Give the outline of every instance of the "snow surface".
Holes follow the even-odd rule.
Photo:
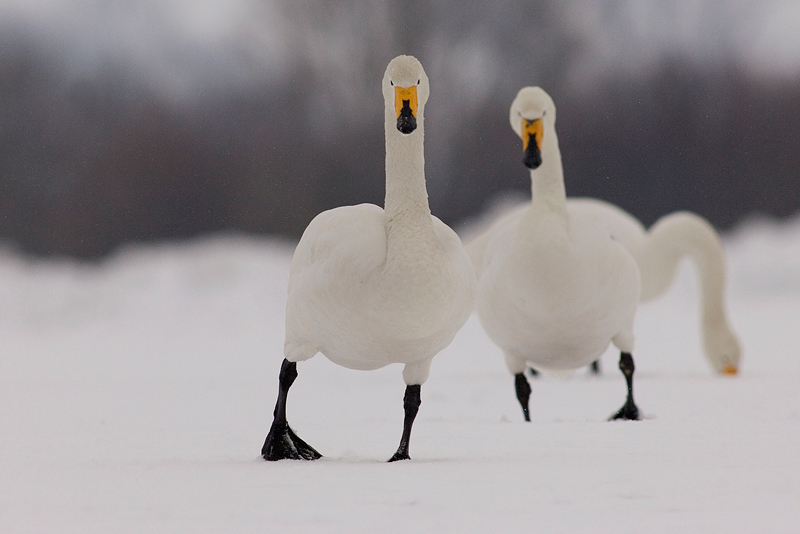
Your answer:
[[[298,434],[326,456],[318,462],[263,462],[259,454],[275,402],[283,339],[283,310],[292,244],[230,235],[183,243],[128,248],[101,264],[28,260],[10,251],[0,251],[0,533],[29,532],[365,532],[799,532],[800,523],[800,219],[781,224],[752,221],[724,239],[730,262],[729,311],[744,348],[742,374],[733,378],[715,375],[703,358],[699,342],[697,288],[692,269],[686,263],[669,293],[641,309],[637,319],[636,400],[647,419],[641,422],[605,422],[625,399],[625,384],[613,352],[606,353],[600,378],[581,370],[568,379],[532,378],[532,423],[525,424],[501,356],[472,317],[449,348],[435,358],[411,441],[411,461],[387,464],[401,437],[404,386],[399,365],[365,373],[339,368],[320,356],[298,366],[299,376],[288,397],[288,420]]]

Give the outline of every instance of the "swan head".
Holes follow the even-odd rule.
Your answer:
[[[741,354],[741,348],[737,339],[724,322],[719,322],[715,324],[704,324],[704,333],[703,338],[706,356],[711,364],[718,373],[732,376],[738,374],[740,366]]]
[[[542,143],[547,131],[552,131],[555,120],[555,106],[550,96],[542,89],[538,87],[525,87],[519,91],[511,106],[510,113],[510,122],[513,129],[522,140],[524,155],[523,163],[530,169],[537,169],[542,164]]]
[[[402,55],[393,59],[388,65],[382,83],[384,98],[387,106],[394,113],[396,120],[396,128],[401,134],[410,135],[417,129],[418,123],[429,95],[429,81],[421,64],[415,57]]]

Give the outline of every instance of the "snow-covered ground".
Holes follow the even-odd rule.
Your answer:
[[[320,356],[298,366],[299,376],[289,395],[288,418],[296,432],[326,456],[318,462],[263,462],[259,455],[277,393],[277,374],[282,357],[284,297],[292,244],[241,237],[207,238],[186,243],[128,248],[97,266],[63,261],[30,261],[7,250],[0,252],[0,532],[193,532],[615,532],[799,532],[800,523],[800,219],[784,223],[750,222],[725,238],[730,277],[728,310],[744,349],[741,374],[732,378],[715,375],[700,351],[695,274],[687,263],[667,295],[642,307],[637,319],[636,400],[646,417],[643,422],[605,422],[624,401],[625,384],[613,352],[605,354],[600,378],[580,371],[567,380],[545,377],[532,381],[532,423],[525,424],[502,358],[473,316],[449,347],[435,359],[411,440],[412,461],[387,464],[401,437],[404,386],[399,365],[368,373],[341,369]]]

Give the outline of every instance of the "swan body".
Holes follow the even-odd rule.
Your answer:
[[[704,351],[708,361],[717,372],[732,375],[738,372],[741,355],[740,346],[727,318],[724,304],[725,270],[724,254],[719,236],[712,226],[704,218],[689,212],[677,212],[662,217],[648,231],[636,218],[613,204],[592,198],[567,198],[567,210],[572,215],[582,214],[593,218],[629,251],[636,261],[640,271],[641,283],[640,301],[645,302],[654,299],[666,291],[674,278],[681,260],[687,257],[691,259],[697,269],[701,294],[701,323]],[[518,220],[528,207],[523,204],[502,215],[491,230],[483,233],[466,246],[479,277],[486,246],[498,228]]]
[[[501,218],[473,243],[471,252],[479,278],[477,312],[487,334],[503,351],[508,369],[516,377],[517,393],[528,420],[527,401],[530,389],[523,374],[527,364],[546,370],[572,370],[591,363],[612,343],[621,351],[629,387],[628,402],[614,418],[638,419],[638,412],[632,400],[633,346],[633,322],[640,295],[640,277],[637,262],[628,250],[590,213],[570,211],[567,207],[560,153],[555,128],[555,106],[547,93],[536,86],[521,89],[510,108],[511,126],[523,140],[525,163],[531,170],[532,201],[511,214]]]
[[[285,355],[289,361],[303,361],[320,352],[335,363],[351,369],[373,370],[396,362],[410,367],[405,372],[408,384],[421,384],[426,380],[432,357],[448,345],[471,311],[476,286],[472,267],[457,235],[437,218],[429,216],[413,231],[406,229],[387,234],[385,211],[371,203],[337,208],[321,213],[309,225],[296,249],[291,266],[287,303]],[[394,247],[393,258],[389,256],[390,245]]]
[[[309,224],[296,248],[291,265],[286,312],[285,357],[275,421],[261,453],[267,459],[319,457],[316,451],[304,453],[305,443],[294,435],[280,415],[287,391],[296,376],[296,363],[310,358],[320,352],[335,363],[353,369],[372,370],[394,363],[404,364],[403,377],[407,385],[404,403],[406,414],[402,443],[392,460],[407,459],[411,426],[420,402],[420,386],[427,380],[432,358],[450,343],[473,309],[477,285],[472,265],[456,233],[430,213],[424,174],[423,136],[424,132],[424,108],[429,92],[428,79],[420,63],[412,56],[399,56],[389,63],[382,84],[385,103],[386,193],[384,208],[368,204],[340,207],[321,213]]]
[[[632,326],[639,294],[638,268],[629,253],[590,218],[580,214],[568,217],[528,208],[517,217],[503,220],[486,252],[486,260],[482,265],[479,286],[478,315],[489,336],[504,350],[509,368],[514,373],[524,370],[526,361],[543,370],[572,370],[589,364],[604,352],[612,338],[617,338],[618,348],[629,352],[633,350]]]

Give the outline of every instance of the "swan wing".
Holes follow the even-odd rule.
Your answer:
[[[336,358],[332,351],[340,347],[342,352],[353,352],[353,333],[369,321],[369,308],[365,300],[370,293],[364,290],[364,282],[384,264],[386,255],[386,239],[383,221],[383,210],[375,205],[364,204],[337,208],[320,213],[308,226],[296,248],[291,264],[286,311],[286,330],[285,355],[292,361],[301,361],[327,349],[326,356]],[[357,364],[345,364],[355,368]]]
[[[356,278],[381,266],[386,258],[386,237],[384,225],[384,211],[374,204],[361,204],[353,206],[344,206],[325,211],[316,216],[305,230],[295,250],[291,265],[288,291],[291,295],[299,283],[308,284],[307,277],[312,276],[319,282],[334,279],[342,281]]]
[[[443,247],[452,269],[455,285],[459,288],[456,294],[456,298],[452,304],[458,309],[463,310],[463,323],[472,311],[475,304],[477,293],[477,281],[473,264],[457,233],[435,216],[432,217],[435,235]]]
[[[528,202],[507,212],[496,219],[482,232],[471,240],[465,245],[465,249],[473,265],[477,279],[479,280],[491,257],[487,257],[487,250],[496,239],[498,235],[505,234],[516,226],[526,210],[531,206]]]
[[[596,199],[583,197],[567,198],[568,213],[572,216],[578,215],[595,218],[596,223],[605,228],[614,240],[622,244],[637,260],[644,245],[646,230],[640,221],[622,209],[610,203]]]

